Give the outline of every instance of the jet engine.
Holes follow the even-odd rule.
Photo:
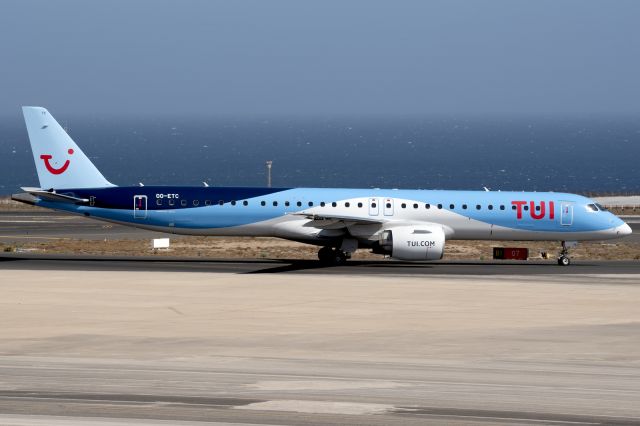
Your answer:
[[[443,258],[445,243],[445,235],[441,226],[434,224],[429,225],[402,226],[382,231],[379,243],[379,247],[384,254],[388,254],[393,258],[400,260],[416,261],[437,260]]]

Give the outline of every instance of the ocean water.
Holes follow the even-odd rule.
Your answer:
[[[273,187],[365,187],[444,189],[472,189],[552,191],[615,193],[640,193],[640,118],[476,118],[472,119],[421,117],[394,118],[380,117],[358,118],[248,118],[236,117],[190,119],[174,117],[132,119],[128,117],[90,118],[74,117],[61,121],[78,144],[110,181],[118,185],[157,184],[180,185],[202,185],[203,180],[212,186],[266,186],[265,160],[273,160]],[[19,117],[0,119],[0,194],[18,192],[20,186],[38,186],[25,127]]]

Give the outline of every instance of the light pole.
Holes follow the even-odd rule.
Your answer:
[[[267,187],[269,187],[269,189],[272,185],[271,172],[272,166],[272,162],[273,161],[269,160],[267,162],[266,160],[267,174]]]

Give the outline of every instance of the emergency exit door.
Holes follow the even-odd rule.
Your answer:
[[[134,195],[134,219],[145,219],[147,216],[147,195]]]
[[[385,216],[393,216],[394,212],[394,199],[392,198],[387,198],[385,199],[384,200],[384,205],[383,207]]]
[[[377,198],[370,198],[369,201],[369,215],[372,216],[377,216],[379,213],[379,202]]]

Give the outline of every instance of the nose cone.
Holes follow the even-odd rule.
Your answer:
[[[615,230],[620,237],[627,236],[632,234],[632,230],[630,226],[628,224],[624,223],[623,224],[615,228]]]

